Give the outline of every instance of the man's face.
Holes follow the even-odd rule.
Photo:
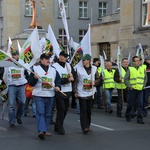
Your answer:
[[[140,62],[139,58],[134,58],[133,64],[136,66],[140,66]]]
[[[16,55],[13,54],[12,57],[13,59],[18,60],[19,59],[19,55],[18,54]]]
[[[46,65],[44,66],[49,66],[50,64],[50,59],[46,59],[44,58],[42,59],[41,60],[41,64]]]
[[[61,55],[60,54],[59,59],[60,62],[64,62],[65,63],[66,62],[68,58],[65,57]]]
[[[97,60],[94,64],[95,66],[99,66],[100,62],[98,61]]]
[[[90,64],[91,62],[91,60],[82,60],[83,67],[84,66],[86,66]]]
[[[106,68],[110,70],[112,69],[112,62],[107,62],[106,64]]]
[[[147,63],[150,64],[150,60],[146,60]]]
[[[122,66],[125,68],[127,68],[129,64],[128,62],[129,61],[125,59],[125,60],[122,61]]]

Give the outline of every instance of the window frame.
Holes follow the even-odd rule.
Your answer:
[[[107,15],[107,2],[99,2],[98,5],[98,19],[102,19],[103,16]],[[106,4],[106,7],[104,9],[104,4]],[[104,14],[104,10],[106,10],[106,14]],[[102,4],[102,7],[100,8],[100,4]],[[100,16],[100,11],[101,9],[101,14]]]
[[[25,16],[30,17],[32,17],[33,8],[32,4],[30,4],[29,5],[28,0],[26,0],[25,3]]]
[[[87,32],[89,30],[85,29],[79,29],[79,42],[79,44]],[[82,33],[81,35],[80,33],[81,31]]]
[[[63,46],[66,48],[67,48],[67,38],[66,34],[65,29],[59,29],[58,32],[58,37],[60,41],[61,41]],[[61,31],[62,34],[60,34]]]
[[[79,18],[82,19],[88,19],[88,7],[89,9],[88,5],[88,1],[79,1]],[[80,7],[80,3],[83,3],[82,6],[83,7]],[[87,7],[83,6],[84,5],[86,5],[84,3],[87,3]],[[80,14],[80,9],[81,11],[81,17]],[[87,10],[87,12],[84,11]],[[86,13],[87,16],[85,16]]]
[[[142,27],[150,27],[150,1],[149,2],[145,0],[142,0]],[[146,10],[146,13],[145,13],[145,10]],[[147,9],[147,10],[146,10]]]

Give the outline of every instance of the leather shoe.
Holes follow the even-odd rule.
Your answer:
[[[13,124],[10,124],[10,127],[15,127],[15,124],[11,123]]]
[[[38,137],[42,140],[46,139],[45,138],[43,131],[42,133],[41,131],[38,135]]]
[[[51,125],[55,125],[55,123],[52,119],[50,122]]]
[[[62,135],[66,134],[65,133],[65,130],[59,130],[58,129],[57,134]]]
[[[18,118],[15,119],[17,119],[17,123],[20,124],[22,124],[22,120]]]
[[[126,121],[129,122],[131,122],[131,119],[126,117]]]
[[[87,134],[89,131],[88,127],[87,129],[86,127],[83,131],[84,134]]]
[[[142,124],[144,124],[144,121],[142,120],[137,120],[137,123]]]

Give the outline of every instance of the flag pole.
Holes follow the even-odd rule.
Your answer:
[[[34,74],[35,75],[36,75],[33,71],[27,68],[19,63],[14,59],[9,56],[3,51],[2,52],[10,58],[14,63],[18,65],[18,67],[21,67],[30,72]],[[60,90],[56,90],[59,92],[65,96],[67,95]],[[52,84],[51,86],[55,89],[56,89]],[[42,80],[43,80],[42,77],[38,77]],[[49,84],[47,81],[46,82]]]

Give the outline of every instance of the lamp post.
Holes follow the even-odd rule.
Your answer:
[[[30,29],[34,29],[36,26],[38,29],[42,29],[42,25],[41,27],[40,24],[39,24],[37,19],[36,16],[36,8],[37,4],[35,0],[27,0],[29,1],[25,4],[27,5],[31,5],[32,7],[32,19],[29,27]],[[39,1],[42,5],[42,9],[44,9],[45,8],[44,3],[43,1]]]

